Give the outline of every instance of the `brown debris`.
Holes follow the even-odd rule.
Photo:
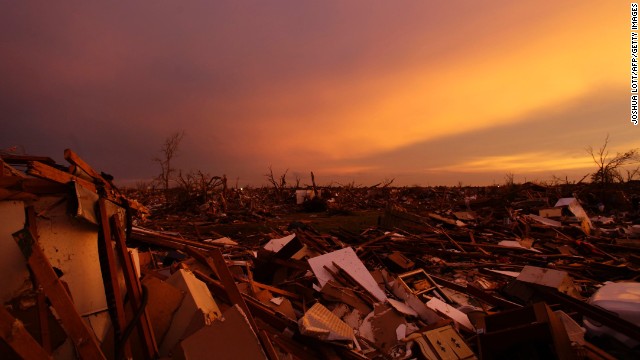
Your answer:
[[[92,168],[70,149],[63,155],[70,165],[61,167],[48,157],[2,155],[0,185],[1,241],[6,258],[0,268],[4,280],[0,349],[9,349],[12,357],[105,358],[167,358],[370,359],[443,359],[514,358],[526,351],[529,358],[598,359],[639,355],[636,350],[586,334],[576,334],[587,317],[631,339],[640,338],[640,329],[632,318],[621,318],[589,302],[606,281],[638,281],[640,277],[640,213],[629,206],[603,214],[588,185],[547,187],[531,184],[478,188],[395,188],[388,186],[357,187],[353,186],[290,188],[279,182],[277,188],[229,188],[226,176],[182,175],[179,187],[166,192],[119,190],[109,176]],[[55,314],[62,327],[41,319],[23,327],[18,305],[45,319]],[[631,185],[614,193],[637,198],[639,187]],[[625,300],[612,295],[611,303],[623,304]],[[640,301],[626,303],[639,308]]]

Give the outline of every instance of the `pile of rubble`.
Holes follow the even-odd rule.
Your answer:
[[[322,194],[330,206],[338,200],[342,209],[381,208],[380,223],[357,232],[339,228],[326,235],[309,224],[296,223],[256,234],[253,239],[220,236],[206,224],[218,224],[220,211],[208,211],[196,235],[180,231],[161,231],[146,208],[115,188],[108,175],[96,171],[68,149],[64,156],[71,166],[61,166],[44,157],[3,155],[0,190],[2,302],[0,309],[0,352],[10,358],[98,359],[151,358],[206,359],[211,358],[326,359],[591,359],[638,358],[640,341],[640,229],[637,208],[611,216],[588,216],[591,210],[573,196],[549,198],[549,189],[532,186],[518,189],[511,200],[489,190],[387,188],[314,190],[314,196]],[[223,197],[228,213],[234,199],[250,206],[255,215],[237,212],[244,222],[278,211],[244,193]],[[185,215],[173,215],[175,222],[185,222]],[[295,209],[295,200],[281,209]],[[162,211],[165,224],[172,216]]]

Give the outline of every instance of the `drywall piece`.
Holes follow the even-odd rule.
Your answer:
[[[0,288],[0,300],[2,304],[6,303],[24,291],[28,290],[32,287],[28,270],[25,259],[17,244],[13,239],[12,234],[24,228],[25,222],[25,209],[23,201],[0,201],[0,277],[2,285]]]
[[[567,272],[545,268],[537,267],[526,265],[516,279],[518,281],[540,285],[557,289],[559,291],[575,298],[581,298],[579,293],[572,279]]]
[[[403,316],[394,310],[392,306],[385,304],[376,304],[372,316],[365,319],[364,323],[369,322],[371,323],[371,329],[376,346],[380,347],[385,353],[389,354],[393,348],[398,344],[398,335],[397,328],[404,324],[406,330],[406,322]],[[403,333],[401,338],[405,337]]]
[[[372,276],[351,247],[349,247],[312,258],[308,260],[310,266],[322,288],[329,280],[334,280],[332,276],[324,267],[326,266],[334,271],[338,271],[333,264],[334,262],[344,270],[380,302],[384,302],[387,298],[385,294]]]
[[[230,246],[236,246],[239,244],[238,243],[227,237],[224,237],[213,240],[211,239],[203,240],[203,242],[217,244],[224,245],[225,247]]]
[[[98,313],[86,316],[83,317],[83,318],[91,329],[92,329],[98,341],[102,344],[107,336],[109,331],[111,327],[111,323],[110,316],[108,311],[103,311]]]
[[[298,322],[300,333],[304,335],[318,338],[327,341],[352,341],[354,334],[353,329],[351,328],[320,303],[316,303],[302,316]]]
[[[279,251],[287,244],[296,236],[295,234],[291,234],[282,238],[270,240],[263,248],[270,251],[278,253],[277,252]]]
[[[68,335],[74,342],[80,357],[94,359],[103,359],[105,358],[94,335],[80,316],[66,288],[39,245],[30,229],[23,229],[11,235],[18,244],[29,265],[29,267],[35,279],[42,286],[42,290],[49,300],[51,304],[56,310],[56,314],[60,319]]]
[[[220,359],[224,360],[247,359],[267,359],[262,347],[256,335],[252,329],[245,314],[238,305],[234,305],[224,312],[222,317],[214,321],[209,325],[203,327],[182,341],[179,346],[179,351],[177,351],[173,357],[177,359],[191,360]]]
[[[210,324],[214,319],[219,317],[221,313],[206,284],[198,279],[188,270],[180,269],[167,279],[166,283],[174,286],[185,293],[182,303],[174,315],[169,329],[159,349],[160,356],[167,356],[182,339],[205,325]]]
[[[52,266],[60,270],[63,274],[60,279],[66,282],[75,306],[79,314],[83,316],[103,311],[107,309],[103,279],[98,254],[98,227],[69,216],[66,211],[66,202],[59,202],[64,198],[57,196],[43,197],[34,205],[36,213],[43,212],[45,215],[36,217],[36,223],[38,231],[38,241],[45,255],[49,260]]]
[[[463,328],[471,332],[475,332],[475,327],[470,321],[467,315],[459,310],[453,307],[439,299],[434,297],[426,303],[426,306],[435,311],[453,320]]]
[[[508,247],[517,248],[533,252],[540,253],[542,252],[538,250],[537,249],[524,247],[519,241],[515,240],[503,240],[498,243],[498,245]]]
[[[387,299],[390,305],[398,311],[403,314],[411,316],[418,316],[418,314],[416,311],[406,304],[402,302],[398,301],[394,299],[389,298]]]
[[[142,281],[142,285],[147,288],[148,296],[147,311],[151,322],[155,338],[157,343],[161,344],[170,325],[174,314],[181,305],[184,294],[175,287],[153,276],[147,276]]]

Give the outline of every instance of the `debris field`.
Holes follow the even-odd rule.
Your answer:
[[[389,183],[370,186],[297,187],[228,188],[226,177],[183,179],[182,185],[170,190],[117,189],[111,176],[94,169],[69,148],[63,153],[68,165],[59,165],[49,157],[3,154],[0,181],[0,273],[2,277],[0,317],[0,353],[3,359],[554,359],[634,359],[640,357],[640,239],[639,184],[632,182],[605,190],[592,184],[509,184],[499,187],[391,187]]]

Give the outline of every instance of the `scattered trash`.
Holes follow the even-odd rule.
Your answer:
[[[0,351],[4,358],[109,359],[157,359],[258,358],[277,359],[445,359],[532,358],[581,359],[638,358],[640,283],[640,214],[637,210],[605,208],[586,184],[549,187],[529,183],[507,187],[409,188],[345,186],[307,189],[287,188],[227,188],[226,177],[212,177],[209,188],[194,186],[173,192],[116,188],[108,175],[95,170],[69,149],[63,155],[71,166],[61,166],[45,156],[2,155],[0,182],[0,273],[2,277],[0,320]],[[640,188],[630,183],[627,197],[637,199]],[[601,338],[613,338],[624,351]]]

